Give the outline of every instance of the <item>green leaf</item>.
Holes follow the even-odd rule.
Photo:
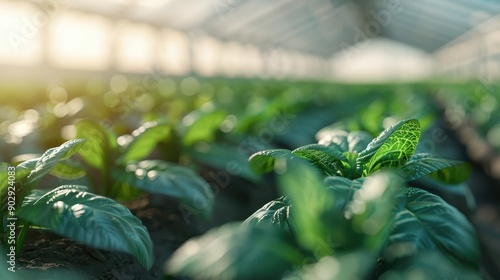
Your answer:
[[[393,173],[389,172],[381,172],[365,178],[362,187],[354,193],[353,197],[346,209],[344,216],[349,222],[355,234],[362,234],[363,238],[364,248],[369,250],[378,254],[384,244],[390,233],[393,221],[392,211],[398,197],[398,192],[402,189],[404,181],[400,177]]]
[[[79,151],[79,153],[85,162],[89,165],[98,169],[102,169],[105,164],[105,158],[108,157],[112,158],[118,146],[117,145],[116,138],[113,132],[109,129],[97,122],[89,120],[84,120],[76,123],[76,131],[77,129],[76,137],[88,140],[86,143]]]
[[[59,178],[64,179],[77,179],[82,177],[86,175],[86,170],[82,168],[78,162],[72,161],[71,159],[67,159],[58,162],[51,171],[50,174]]]
[[[401,186],[403,180],[391,173],[380,173],[370,177],[351,180],[340,177],[327,177],[322,184],[314,175],[308,167],[302,167],[300,171],[290,167],[286,174],[282,176],[281,184],[284,191],[289,196],[293,206],[292,212],[298,233],[297,237],[300,244],[314,252],[316,258],[332,254],[334,250],[356,250],[361,248],[368,249],[375,253],[381,249],[389,233],[392,217],[392,209],[398,190]]]
[[[93,247],[103,249],[123,252],[131,254],[136,257],[139,263],[148,269],[153,265],[153,259],[152,242],[147,230],[141,223],[139,219],[132,215],[126,207],[111,199],[93,194],[82,190],[81,186],[62,186],[48,192],[36,200],[30,200],[22,207],[18,209],[18,216],[29,221],[35,225],[45,227],[56,233]]]
[[[249,163],[251,170],[257,174],[262,174],[277,170],[281,172],[280,169],[281,168],[280,164],[285,160],[285,161],[293,158],[293,155],[290,150],[284,149],[275,149],[273,150],[267,150],[258,152],[252,155],[249,159]],[[278,166],[276,163],[276,159],[280,159]]]
[[[39,159],[40,158],[35,158],[23,162],[16,166],[16,181],[21,182],[27,177],[36,166]]]
[[[131,161],[135,161],[143,159],[151,153],[158,143],[166,139],[170,135],[171,131],[170,125],[166,124],[159,124],[155,122],[149,122],[144,124],[140,127],[132,132],[133,139],[126,147],[124,152],[120,158],[120,162],[125,163]]]
[[[50,190],[37,189],[33,189],[25,196],[22,203],[22,207],[26,207],[33,204],[33,203],[39,199],[49,191]],[[88,189],[85,189],[82,191],[86,191]]]
[[[303,257],[282,232],[271,227],[264,227],[246,226],[232,223],[211,230],[203,236],[189,240],[178,249],[167,263],[165,270],[166,274],[187,277],[193,279],[280,279],[284,272],[303,261]]]
[[[291,204],[288,198],[283,196],[274,200],[273,200],[266,204],[254,213],[243,222],[243,224],[254,225],[259,225],[264,224],[269,225],[273,225],[284,230],[286,232],[290,233],[292,236],[295,235],[295,227],[294,222],[291,215]]]
[[[361,248],[368,249],[375,253],[379,251],[388,235],[392,220],[392,211],[393,205],[397,199],[397,191],[401,186],[403,182],[399,177],[394,174],[386,172],[381,172],[368,177],[351,180],[340,177],[329,177],[324,180],[328,191],[333,192],[334,202],[329,211],[335,213],[334,218],[329,221],[331,230],[330,228],[329,242],[335,246],[345,250],[357,250]]]
[[[362,151],[357,159],[358,166],[364,166],[363,174],[367,176],[384,167],[401,167],[407,162],[414,153],[420,137],[421,132],[419,122],[414,119],[411,119],[399,122],[386,130],[378,137],[371,142],[364,151]]]
[[[121,182],[150,193],[156,193],[173,197],[179,199],[189,207],[197,212],[201,212],[202,216],[207,219],[211,218],[214,202],[214,195],[209,184],[202,178],[189,168],[179,165],[159,160],[146,160],[140,162],[127,165],[125,172],[121,172],[115,171],[112,173],[114,180]]]
[[[209,142],[214,140],[214,132],[220,129],[220,126],[226,117],[226,112],[222,111],[218,111],[206,112],[199,110],[192,112],[183,118],[183,122],[186,128],[186,130],[182,139],[184,146],[190,146],[195,143],[200,141],[204,141]]]
[[[438,250],[463,264],[476,268],[479,264],[480,254],[477,240],[474,229],[465,216],[455,208],[446,203],[443,199],[424,190],[409,187],[404,190],[408,199],[398,205],[395,216],[395,225],[388,240],[384,254],[385,258],[390,261],[397,258],[408,255],[412,255],[419,251]]]
[[[339,219],[340,213],[336,213],[332,210],[334,203],[334,198],[333,193],[328,191],[322,179],[322,175],[307,162],[303,161],[289,161],[286,165],[286,173],[279,177],[279,184],[283,194],[289,197],[293,207],[291,208],[297,231],[297,240],[303,247],[308,249],[317,253],[318,257],[332,254],[334,244],[330,242],[333,225]]]
[[[322,171],[325,175],[329,176],[342,175],[343,167],[342,162],[348,161],[346,157],[339,148],[329,147],[324,146],[319,144],[311,144],[303,146],[292,151],[292,153],[302,158],[307,160]]]
[[[353,198],[355,192],[361,188],[365,179],[366,178],[360,178],[355,180],[351,180],[343,177],[336,176],[333,176],[325,178],[324,183],[329,191],[333,192],[335,197],[334,206],[335,212],[340,214],[342,217],[344,214],[344,212],[347,206]]]
[[[82,139],[74,139],[68,141],[64,143],[58,147],[49,149],[38,159],[34,168],[27,177],[23,180],[22,184],[30,190],[41,178],[47,174],[57,165],[59,161],[64,160],[68,158],[72,155],[85,144],[86,140]],[[20,164],[22,166],[32,165],[31,160],[28,165]]]
[[[416,154],[411,159],[402,169],[408,181],[414,180],[427,175],[442,182],[450,184],[457,184],[467,180],[472,171],[471,166],[467,163],[460,161],[437,158],[429,154]]]
[[[415,279],[415,275],[419,275],[418,279],[434,279],[438,280],[443,279],[470,280],[479,280],[483,279],[478,272],[456,264],[457,263],[451,261],[438,251],[425,251],[412,256],[406,257],[389,264],[386,272],[381,275],[379,279],[384,280]]]

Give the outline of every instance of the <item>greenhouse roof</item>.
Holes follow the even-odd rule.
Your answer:
[[[492,0],[423,0],[419,1],[399,0],[316,0],[312,1],[290,0],[269,1],[265,0],[212,0],[208,1],[192,0],[116,0],[109,1],[89,0],[74,0],[70,6],[75,9],[104,15],[109,18],[120,18],[143,22],[156,26],[172,28],[187,31],[198,31],[222,40],[235,41],[252,44],[264,48],[279,47],[328,57],[348,46],[359,42],[368,37],[385,37],[430,52],[434,51],[480,24],[490,19],[500,12],[500,2]]]

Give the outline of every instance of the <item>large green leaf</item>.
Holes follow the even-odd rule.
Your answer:
[[[204,141],[211,142],[214,138],[214,132],[220,129],[220,125],[227,116],[226,112],[222,111],[217,111],[207,112],[200,110],[196,110],[184,117],[183,122],[185,126],[185,131],[184,135],[182,139],[184,145],[189,146],[199,141]]]
[[[166,139],[170,135],[171,131],[170,125],[166,124],[159,124],[155,122],[149,122],[144,124],[140,127],[132,132],[133,139],[128,144],[120,158],[120,162],[125,163],[131,161],[135,161],[143,159],[151,153],[158,143]]]
[[[410,181],[428,175],[442,182],[450,184],[457,184],[467,180],[472,171],[471,166],[467,163],[460,161],[437,158],[429,154],[416,154],[403,166],[402,170],[407,180]]]
[[[45,227],[58,234],[97,248],[129,253],[136,257],[139,263],[148,269],[153,265],[153,259],[152,242],[148,232],[139,219],[132,215],[127,208],[113,200],[84,191],[80,186],[62,186],[48,192],[37,199],[32,199],[26,202],[17,212],[19,216],[35,225]]]
[[[183,276],[195,279],[280,279],[284,272],[303,261],[303,257],[282,232],[272,227],[260,227],[236,224],[227,224],[219,228],[213,229],[204,235],[190,240],[180,247],[172,256],[165,267],[166,273],[170,275]]]
[[[376,138],[371,141],[364,150],[359,153],[358,162],[361,165],[368,163],[372,157],[377,151],[395,131],[399,130],[405,123],[411,121],[415,121],[413,118],[408,120],[404,120],[397,123],[393,125],[385,130]]]
[[[257,174],[262,174],[273,171],[282,167],[276,165],[276,159],[280,159],[282,161],[278,161],[281,163],[294,157],[290,150],[284,149],[276,149],[272,150],[267,150],[258,152],[252,155],[249,159],[249,163],[251,170]]]
[[[23,185],[29,189],[33,187],[41,178],[47,174],[57,165],[59,161],[64,160],[68,158],[72,155],[85,144],[86,140],[82,139],[74,139],[68,141],[64,143],[58,147],[49,149],[38,159],[34,168],[27,177],[22,181]]]
[[[85,162],[89,165],[98,169],[103,168],[106,163],[106,158],[113,158],[115,151],[118,147],[114,133],[111,130],[97,122],[89,120],[82,120],[76,124],[76,131],[77,129],[76,137],[88,140],[79,151],[79,153]]]
[[[325,175],[329,176],[342,175],[343,162],[348,160],[340,149],[333,146],[329,147],[324,146],[319,144],[311,144],[303,146],[292,151],[292,153],[311,162],[315,166],[321,170]]]
[[[408,188],[404,190],[408,199],[398,205],[395,216],[395,225],[388,240],[384,254],[387,259],[391,260],[402,256],[414,254],[419,251],[434,250],[439,250],[445,254],[465,265],[476,267],[479,265],[480,254],[474,229],[465,216],[455,208],[446,203],[443,199],[424,190],[413,188]]]
[[[211,217],[214,203],[214,195],[209,184],[202,178],[189,168],[179,165],[159,160],[146,160],[140,162],[127,165],[125,172],[115,170],[112,175],[115,180],[148,192],[161,194],[177,198],[187,205],[188,209],[192,209],[195,214],[199,213],[207,219]]]
[[[414,153],[420,137],[421,132],[419,122],[414,119],[409,119],[398,123],[384,131],[381,135],[372,141],[365,150],[360,153],[357,159],[358,166],[363,166],[363,174],[366,176],[371,174],[383,167],[400,167],[404,165]]]
[[[295,236],[295,226],[291,214],[291,204],[288,198],[284,196],[276,199],[269,202],[259,209],[245,220],[242,224],[256,225],[265,224],[269,225],[270,224],[274,225]]]

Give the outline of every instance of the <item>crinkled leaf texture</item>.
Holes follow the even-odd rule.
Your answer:
[[[407,119],[409,120],[404,120],[397,123],[393,125],[385,130],[376,138],[371,141],[364,150],[359,153],[358,162],[361,165],[368,163],[378,150],[396,131],[404,129],[404,124],[410,123],[410,127],[412,123],[418,123],[418,120],[412,119]]]
[[[140,220],[131,214],[129,210],[124,206],[111,199],[93,194],[85,191],[86,188],[81,186],[65,185],[52,190],[46,193],[36,191],[29,195],[17,212],[18,216],[38,226],[45,227],[58,234],[97,248],[128,253],[134,256],[142,266],[148,269],[153,265],[153,254],[152,241],[147,230]]]
[[[480,254],[477,239],[474,229],[465,216],[455,208],[447,203],[439,197],[421,189],[407,187],[404,191],[407,197],[397,207],[395,215],[395,223],[388,240],[384,253],[385,257],[390,260],[407,255],[411,255],[419,251],[438,250],[465,265],[476,268],[479,264]]]
[[[421,131],[419,122],[415,119],[409,119],[398,123],[384,131],[381,135],[372,141],[363,152],[360,153],[357,162],[359,166],[363,166],[363,174],[367,176],[384,167],[392,167],[397,168],[403,166],[411,157],[414,153],[420,137]]]
[[[178,249],[167,263],[165,267],[165,272],[170,275],[184,276],[194,279],[280,279],[282,275],[294,265],[300,264],[304,258],[284,233],[273,227],[242,225],[232,223],[211,230],[203,236],[189,240]]]
[[[250,167],[256,174],[263,174],[268,172],[275,171],[278,173],[284,171],[282,168],[286,166],[285,162],[298,158],[306,160],[316,167],[324,174],[327,176],[332,176],[341,175],[344,161],[348,160],[338,146],[332,146],[328,147],[320,144],[310,144],[298,148],[292,151],[285,149],[275,149],[258,152],[252,155],[249,160]]]
[[[147,192],[161,194],[177,198],[194,210],[195,213],[200,212],[203,217],[207,219],[211,218],[214,202],[214,195],[210,186],[207,182],[192,170],[184,166],[159,160],[145,160],[137,163],[131,163],[126,166],[125,171],[117,170],[113,171],[113,178],[117,181],[124,183]]]
[[[317,144],[312,144],[303,146],[292,151],[292,154],[296,155],[301,158],[306,159],[320,170],[326,175],[330,176],[341,175],[343,166],[342,162],[346,162],[347,159],[343,152],[339,147],[335,146],[328,147],[323,145]]]

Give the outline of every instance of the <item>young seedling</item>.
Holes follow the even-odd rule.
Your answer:
[[[170,196],[181,200],[187,208],[207,219],[211,218],[214,199],[211,188],[206,181],[189,168],[176,163],[159,160],[150,160],[144,159],[149,156],[160,141],[173,137],[173,129],[168,123],[147,122],[130,134],[117,137],[113,130],[98,122],[87,120],[76,123],[77,137],[86,139],[87,143],[79,150],[79,154],[90,169],[94,168],[101,174],[101,183],[94,183],[94,192],[114,198],[128,200],[139,194],[139,190]]]
[[[85,139],[74,139],[67,142],[58,147],[47,150],[41,157],[20,163],[15,169],[15,185],[8,184],[3,175],[10,166],[6,163],[2,163],[2,168],[0,184],[0,191],[2,195],[2,227],[4,235],[2,242],[3,248],[9,248],[15,243],[16,255],[20,255],[27,230],[33,226],[46,229],[58,234],[96,248],[125,252],[134,256],[142,266],[148,269],[153,265],[153,259],[152,242],[148,232],[139,219],[132,215],[126,207],[111,199],[89,192],[87,186],[73,185],[64,185],[53,188],[36,189],[41,179],[49,174],[60,174],[61,170],[66,170],[65,161],[85,144]],[[16,218],[16,229],[18,233],[15,242],[9,242],[6,237],[8,216]],[[15,197],[15,205],[10,204],[8,198]]]

